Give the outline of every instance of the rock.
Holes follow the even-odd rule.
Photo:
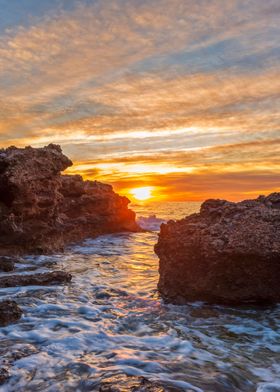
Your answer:
[[[230,202],[223,200],[208,200],[202,204],[199,214],[194,214],[176,222],[169,222],[161,226],[158,242],[155,247],[155,251],[159,257],[160,261],[159,269],[160,277],[158,287],[161,294],[167,301],[179,304],[199,300],[206,301],[211,303],[234,304],[238,305],[249,303],[262,304],[280,302],[280,193],[274,193],[266,197],[262,196],[254,200],[247,200],[237,203]]]
[[[0,347],[0,356],[2,364],[4,364],[8,366],[11,366],[14,362],[18,360],[38,353],[38,348],[35,346],[31,344],[27,343],[16,343],[13,339],[9,340],[10,339],[6,339],[1,342]]]
[[[0,385],[6,382],[10,376],[8,368],[9,370],[13,366],[14,362],[26,357],[37,354],[39,349],[34,346],[28,343],[18,343],[13,339],[7,339],[3,339],[0,343],[0,356],[1,360],[0,369]],[[9,391],[6,388],[5,391]]]
[[[0,255],[15,255],[29,253],[38,254],[62,251],[66,245],[73,241],[78,241],[101,234],[124,230],[140,231],[135,221],[135,213],[128,209],[129,200],[116,194],[110,185],[106,185],[95,181],[83,181],[81,176],[60,175],[62,171],[73,164],[63,153],[59,145],[51,144],[43,148],[37,148],[27,147],[22,149],[14,147],[0,150]]]
[[[117,232],[122,231],[139,231],[139,228],[135,221],[135,213],[127,208],[130,200],[124,196],[120,196],[114,192],[112,186],[95,181],[84,181],[81,176],[77,175],[73,176],[65,175],[61,177],[62,184],[61,191],[64,197],[60,206],[60,210],[66,217],[67,233],[71,233],[72,240],[87,237],[92,237],[100,234]]]
[[[135,376],[128,376],[124,374],[118,374],[111,377],[105,378],[107,379],[102,380],[99,390],[101,392],[180,392],[177,388],[168,387],[166,388],[158,384],[159,383],[152,382],[143,377]]]
[[[72,278],[71,274],[64,271],[53,271],[53,272],[18,275],[8,275],[0,277],[0,288],[11,287],[23,286],[34,285],[52,285],[70,282]]]
[[[9,372],[4,368],[0,368],[0,385],[7,381],[7,380],[9,377]]]
[[[0,303],[0,326],[4,326],[8,324],[12,323],[20,319],[22,314],[22,311],[14,300],[5,300],[1,302]]]
[[[7,272],[13,271],[14,269],[15,259],[10,257],[0,256],[0,271]]]

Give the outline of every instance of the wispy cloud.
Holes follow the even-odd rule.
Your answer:
[[[280,53],[278,45],[279,29],[279,6],[276,0],[223,1],[157,0],[73,1],[54,1],[47,7],[37,6],[34,13],[16,0],[15,5],[26,18],[24,26],[16,19],[14,24],[6,21],[0,37],[0,140],[2,145],[17,144],[43,145],[52,142],[60,143],[77,163],[75,169],[115,183],[118,188],[125,187],[121,180],[121,175],[128,175],[131,183],[156,180],[156,173],[169,190],[175,175],[183,199],[184,184],[192,183],[191,178],[202,178],[205,184],[210,183],[202,176],[223,176],[248,175],[261,191],[266,172],[269,177],[279,169],[276,152],[279,153],[279,65]],[[227,189],[231,189],[227,182],[222,182]],[[251,177],[254,171],[258,177]]]

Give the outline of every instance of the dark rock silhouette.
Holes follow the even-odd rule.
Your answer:
[[[7,369],[0,367],[0,385],[1,385],[7,381],[9,377],[9,373]]]
[[[38,254],[62,251],[66,245],[73,241],[81,240],[101,234],[126,230],[138,232],[139,228],[135,222],[135,213],[128,209],[129,200],[116,194],[110,185],[106,185],[93,181],[85,181],[79,176],[62,176],[61,172],[73,164],[62,152],[60,146],[51,144],[43,148],[27,147],[23,149],[12,147],[0,150],[0,255],[32,253]]]
[[[14,300],[5,300],[1,302],[0,303],[0,326],[4,326],[8,324],[12,323],[20,319],[21,315],[22,315],[22,311]]]
[[[0,272],[9,272],[14,270],[16,259],[14,258],[2,256],[0,256]]]
[[[72,278],[71,274],[64,271],[53,271],[51,272],[41,273],[14,275],[16,274],[1,276],[0,279],[0,288],[11,287],[23,286],[34,285],[52,285],[70,282]]]
[[[154,249],[160,260],[159,272],[160,276],[158,287],[164,298],[172,303],[184,303],[188,301],[200,300],[217,303],[234,304],[254,303],[260,304],[280,302],[280,193],[274,193],[266,197],[262,196],[254,200],[247,200],[237,203],[230,202],[223,200],[208,200],[202,204],[200,213],[191,215],[177,222],[171,221],[162,225],[158,241]]]

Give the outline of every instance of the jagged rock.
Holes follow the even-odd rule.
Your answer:
[[[12,323],[20,319],[21,315],[22,315],[22,311],[14,300],[5,300],[1,302],[0,303],[0,326],[4,326],[8,324]]]
[[[71,274],[64,271],[53,271],[53,272],[18,275],[8,275],[0,277],[0,288],[11,287],[23,286],[34,285],[52,285],[70,282],[72,278]]]
[[[9,272],[14,270],[14,266],[16,261],[15,258],[8,257],[2,256],[0,256],[0,271],[7,272]]]
[[[81,232],[83,237],[87,237],[104,233],[111,233],[119,231],[138,231],[139,229],[135,221],[135,213],[127,208],[129,201],[126,197],[120,196],[114,192],[112,186],[95,181],[84,181],[81,176],[77,175],[73,176],[64,174],[61,178],[62,182],[61,192],[64,197],[60,206],[60,210],[67,218],[67,232],[70,232],[72,237],[81,238]]]
[[[60,146],[51,144],[43,148],[27,147],[23,149],[12,147],[0,150],[0,254],[5,255],[29,253],[49,253],[63,250],[65,245],[73,241],[81,240],[101,234],[124,230],[137,231],[140,229],[135,222],[135,213],[128,209],[129,200],[116,194],[109,185],[105,185],[94,181],[85,181],[79,176],[62,176],[61,172],[73,164],[62,152]]]
[[[9,377],[9,372],[4,368],[0,368],[0,385],[6,382]]]
[[[101,392],[179,392],[179,390],[171,387],[166,388],[162,386],[155,382],[150,381],[143,377],[135,376],[127,376],[124,374],[118,374],[111,377],[105,378],[107,379],[102,380],[99,390]]]
[[[159,238],[154,250],[160,258],[159,272],[160,276],[158,287],[164,298],[173,303],[184,303],[188,301],[199,300],[218,303],[232,304],[255,303],[271,303],[280,301],[280,193],[274,193],[266,197],[262,196],[254,200],[247,200],[237,203],[230,202],[223,200],[208,200],[202,204],[200,213],[191,215],[177,222],[171,221],[161,226]]]

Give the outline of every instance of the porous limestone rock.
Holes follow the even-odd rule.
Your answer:
[[[22,315],[22,311],[14,300],[4,300],[0,302],[0,327],[14,322],[20,319],[21,315]]]
[[[254,200],[247,200],[236,203],[223,200],[208,200],[203,203],[199,213],[190,215],[180,221],[170,221],[166,224],[162,224],[155,250],[160,260],[159,270],[160,276],[158,287],[160,292],[167,301],[175,303],[181,303],[198,300],[217,303],[234,304],[254,303],[258,304],[280,302],[280,193],[274,193],[266,197],[261,196]]]
[[[62,251],[67,244],[100,234],[126,230],[133,231],[140,230],[135,221],[135,213],[128,209],[129,199],[116,194],[110,185],[105,185],[95,181],[83,181],[82,177],[78,176],[61,175],[62,171],[73,164],[63,153],[59,145],[51,144],[42,148],[34,148],[30,147],[22,148],[11,147],[0,150],[0,254],[5,255],[31,253],[38,254]]]

